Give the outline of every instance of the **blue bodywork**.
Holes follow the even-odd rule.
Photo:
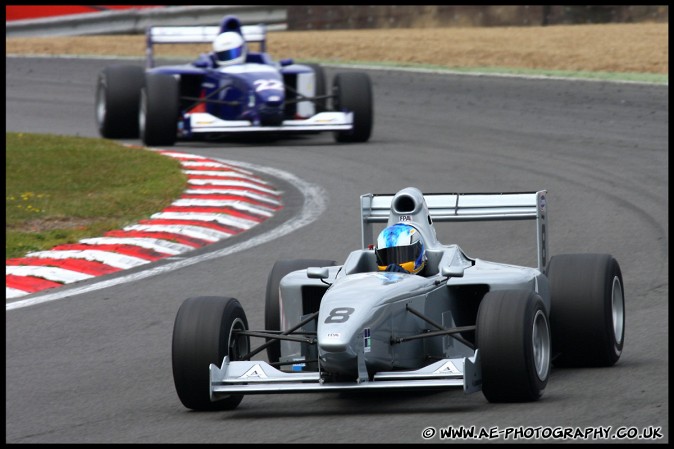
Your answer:
[[[156,67],[148,69],[147,73],[161,73],[180,77],[180,100],[181,120],[179,127],[180,137],[191,137],[189,113],[194,112],[205,112],[223,120],[231,121],[244,120],[255,126],[279,126],[282,121],[295,118],[296,110],[296,102],[289,102],[294,93],[286,91],[285,85],[294,86],[297,75],[303,73],[313,73],[313,69],[308,66],[294,63],[289,58],[276,63],[265,51],[265,44],[260,42],[260,52],[248,51],[245,63],[226,67],[219,67],[210,53],[200,55],[198,59],[188,64]],[[230,31],[241,33],[241,23],[236,17],[228,16],[223,19],[219,32]]]

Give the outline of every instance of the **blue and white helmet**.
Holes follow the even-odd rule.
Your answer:
[[[414,227],[408,224],[402,223],[397,223],[382,230],[377,239],[377,244],[375,250],[378,268],[385,271],[392,264],[398,265],[410,273],[415,274],[424,268],[426,261],[426,256],[425,247],[419,231]]]
[[[239,33],[230,31],[219,34],[213,42],[213,49],[216,61],[221,66],[226,66],[234,64],[239,64],[244,62],[246,58],[246,47],[244,39]]]

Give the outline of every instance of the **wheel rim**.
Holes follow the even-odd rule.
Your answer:
[[[139,133],[142,139],[145,134],[146,116],[146,112],[147,106],[146,96],[145,91],[141,92],[141,97],[140,101],[138,121],[139,125]]]
[[[546,379],[548,375],[550,363],[550,337],[547,319],[543,311],[539,310],[534,317],[532,337],[533,357],[537,376],[542,381]]]
[[[618,345],[622,344],[624,333],[624,297],[622,287],[619,278],[616,276],[613,281],[612,290],[612,315],[614,336]]]
[[[228,355],[232,361],[241,359],[241,356],[247,354],[249,351],[248,339],[244,337],[243,338],[239,338],[233,335],[235,331],[244,331],[246,328],[244,322],[239,318],[234,320],[230,330],[228,341]]]
[[[96,102],[96,115],[97,123],[101,126],[104,122],[106,114],[106,104],[104,91],[103,93],[100,88],[97,93]]]

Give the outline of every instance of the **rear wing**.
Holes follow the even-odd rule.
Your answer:
[[[154,44],[181,44],[212,43],[217,36],[221,31],[221,26],[150,26],[146,32],[146,64],[148,69],[154,67]],[[266,26],[262,24],[257,25],[245,25],[240,28],[242,36],[247,43],[259,43],[261,52],[266,52]]]
[[[433,222],[474,221],[537,220],[537,231],[538,269],[544,273],[547,263],[547,214],[546,197],[547,191],[543,190],[536,192],[514,193],[451,193],[429,194],[422,195],[424,199]],[[373,223],[386,223],[389,219],[394,194],[363,194],[361,198],[361,217],[362,245],[363,249],[374,243],[373,228]]]

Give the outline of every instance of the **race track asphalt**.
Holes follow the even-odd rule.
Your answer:
[[[375,124],[372,139],[366,144],[338,145],[326,134],[263,142],[182,143],[171,150],[239,163],[264,175],[283,193],[284,209],[249,232],[174,259],[61,288],[58,297],[13,309],[10,299],[6,313],[6,443],[423,443],[422,432],[427,427],[527,428],[610,429],[611,436],[620,429],[657,430],[664,436],[651,442],[668,442],[668,86],[368,70],[374,84]],[[245,397],[238,409],[229,412],[197,413],[185,409],[176,396],[171,373],[171,337],[176,311],[186,297],[208,295],[235,296],[241,301],[252,327],[264,327],[264,295],[268,273],[276,259],[313,258],[342,260],[360,244],[359,196],[364,193],[392,193],[409,185],[427,192],[500,192],[548,190],[550,253],[609,252],[621,263],[625,284],[627,316],[625,349],[616,367],[600,369],[554,369],[542,400],[527,404],[489,404],[481,394],[465,395],[460,391],[426,394],[368,395],[302,394]],[[93,106],[95,74],[112,60],[74,59],[6,58],[6,130],[96,137]],[[531,266],[535,264],[535,229],[514,221],[503,225],[449,224],[437,227],[440,241],[459,244],[471,257]],[[330,77],[344,69],[326,68]],[[429,442],[449,442],[436,437]]]

